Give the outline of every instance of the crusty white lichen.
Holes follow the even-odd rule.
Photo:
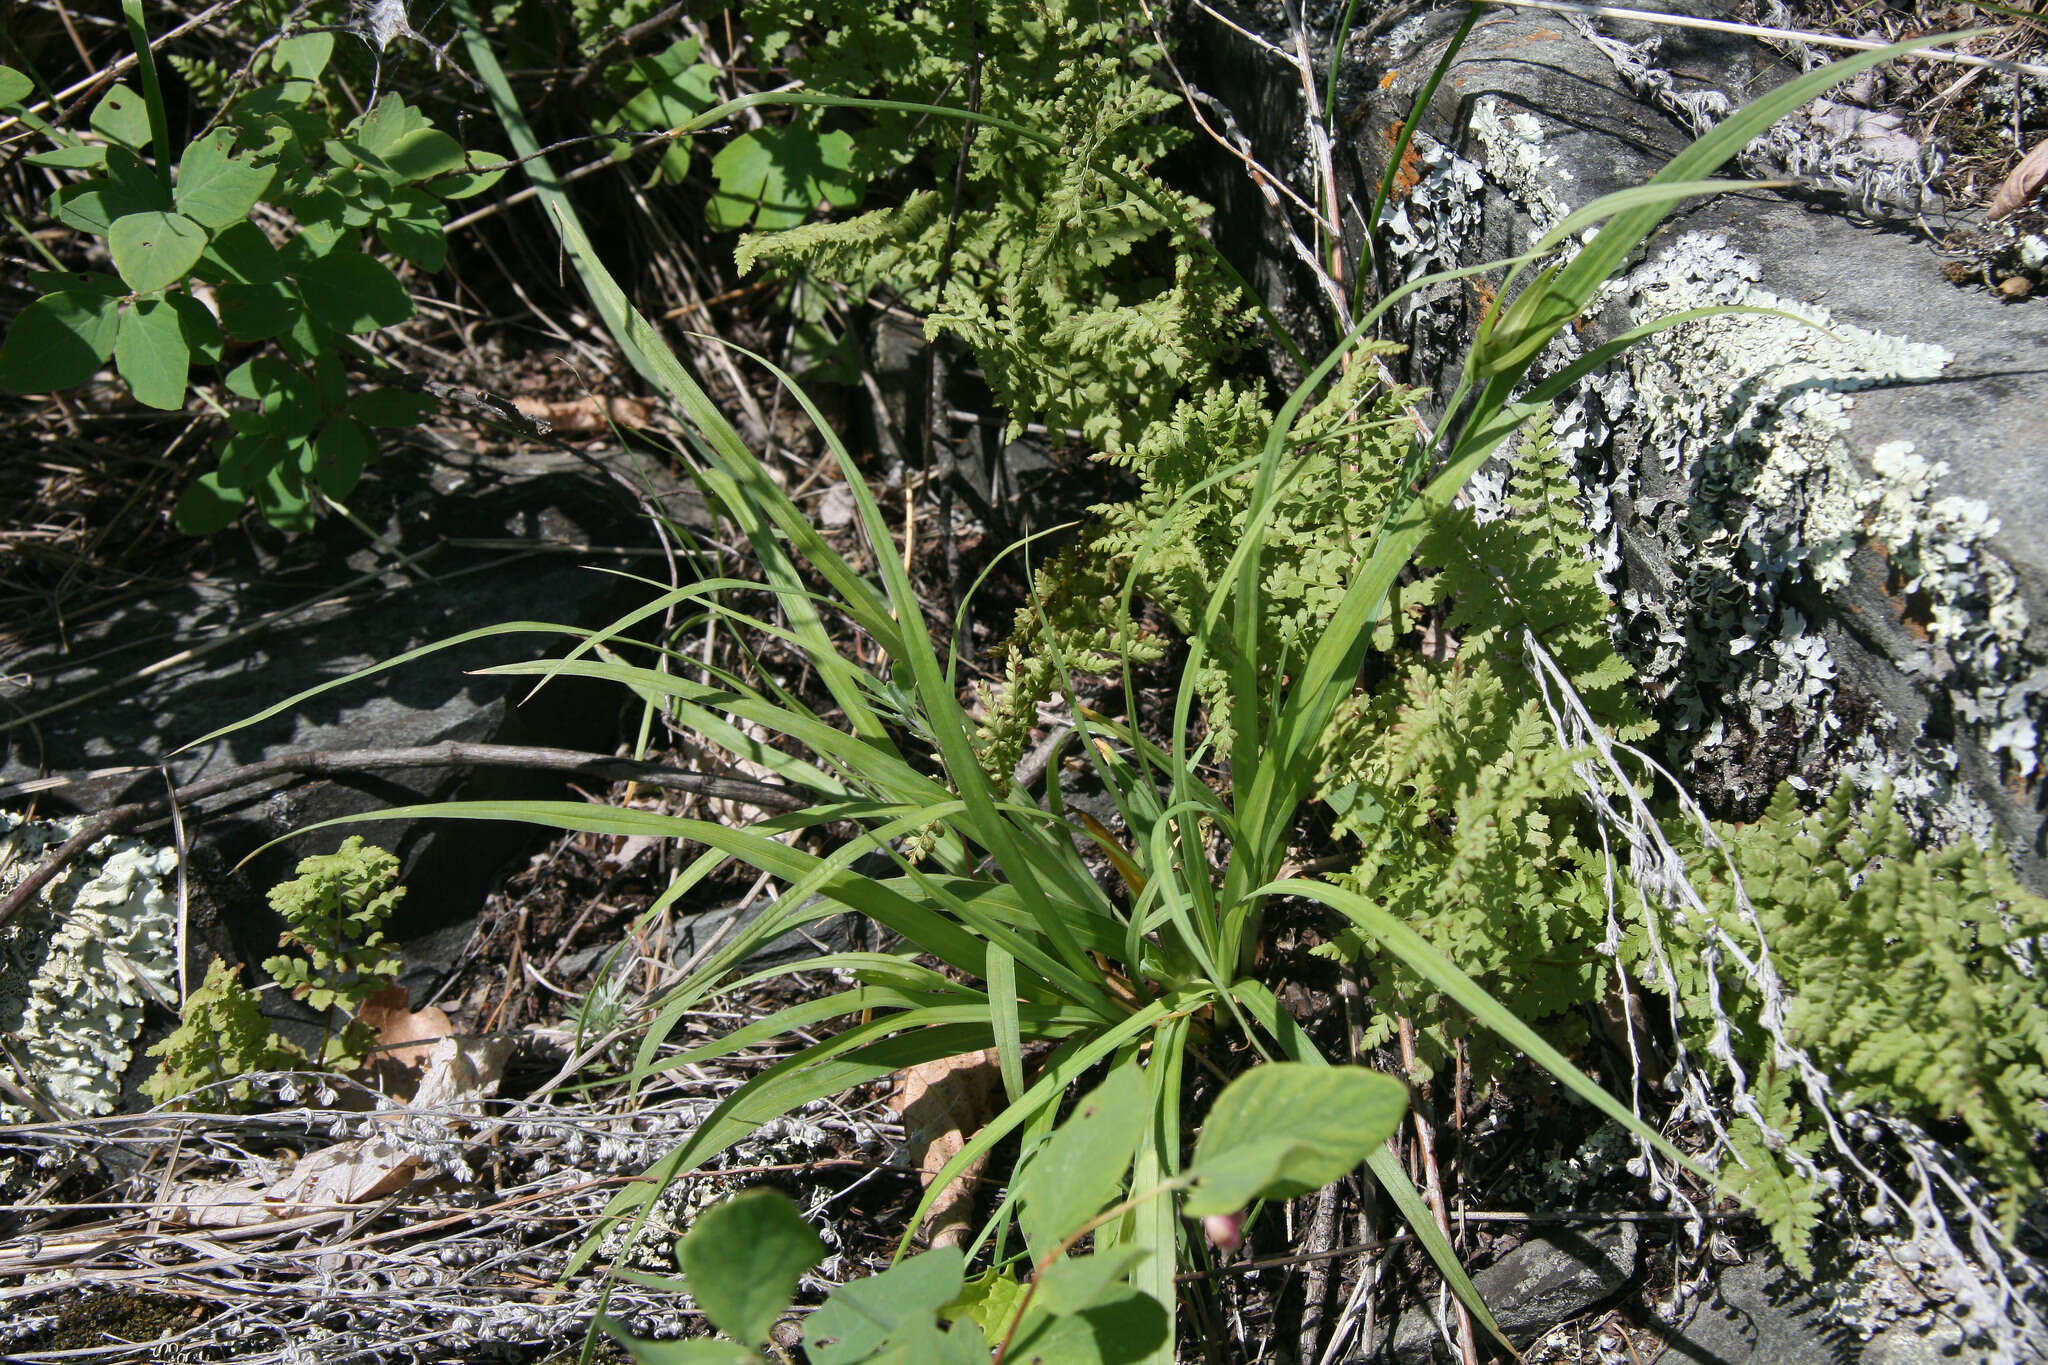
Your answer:
[[[116,1105],[150,999],[175,1010],[176,914],[168,880],[177,867],[177,851],[130,838],[112,838],[96,844],[0,930],[0,1024],[31,1088],[63,1110],[87,1116],[111,1112]],[[13,888],[72,832],[63,825],[28,821],[0,812],[0,891]],[[0,1122],[23,1122],[39,1115],[0,1098]]]
[[[1929,617],[1930,668],[1984,746],[2024,777],[2035,773],[2048,702],[2033,682],[2024,639],[2029,623],[2013,571],[1986,546],[1998,526],[1981,504],[1938,493],[1945,469],[1896,444],[1878,449],[1866,473],[1847,441],[1858,389],[1886,381],[1934,378],[1953,358],[1944,348],[1837,321],[1828,311],[1763,289],[1761,268],[1716,234],[1686,233],[1609,290],[1640,324],[1689,310],[1742,306],[1786,315],[1723,314],[1661,333],[1559,402],[1555,430],[1580,459],[1605,580],[1616,584],[1623,568],[1615,495],[1626,495],[1637,509],[1631,531],[1652,534],[1675,578],[1656,589],[1620,593],[1632,653],[1671,730],[1690,735],[1693,758],[1722,745],[1732,722],[1749,737],[1774,732],[1817,761],[1831,759],[1837,668],[1821,636],[1787,598],[1797,587],[1833,592],[1847,585],[1851,554],[1868,542],[1887,555]],[[1407,278],[1457,262],[1478,234],[1476,206],[1444,201],[1480,186],[1511,201],[1532,221],[1531,239],[1570,212],[1571,182],[1545,144],[1542,120],[1488,97],[1475,101],[1470,122],[1474,162],[1429,144],[1415,211],[1403,214],[1393,238]],[[1897,734],[1898,777],[1929,793],[1913,812],[1927,825],[1982,833],[1982,806],[1965,812],[1953,786],[1936,793],[1927,767],[1954,752]],[[1686,491],[1682,507],[1644,508],[1642,461],[1654,461]],[[1583,347],[1568,331],[1537,364],[1539,377],[1571,362]],[[1828,128],[1839,107],[1809,109]]]
[[[1804,737],[1827,725],[1834,670],[1823,645],[1785,599],[1788,588],[1805,579],[1825,590],[1842,586],[1863,528],[1863,484],[1846,441],[1856,390],[1884,380],[1934,377],[1952,358],[1945,349],[1838,322],[1823,308],[1783,298],[1760,287],[1760,268],[1717,235],[1688,233],[1628,277],[1632,321],[1647,322],[1690,310],[1720,307],[1763,308],[1782,315],[1726,314],[1678,326],[1626,355],[1638,403],[1630,417],[1639,459],[1658,463],[1689,488],[1684,509],[1656,523],[1679,579],[1668,594],[1632,594],[1624,606],[1663,618],[1663,642],[1638,660],[1652,689],[1665,693],[1671,726],[1700,733],[1710,745],[1719,735],[1715,722],[1735,714],[1754,732],[1792,712]],[[1623,483],[1638,483],[1638,471],[1617,470]]]
[[[2038,694],[2024,640],[2031,621],[2013,569],[1986,547],[2001,525],[1982,500],[1934,494],[1949,466],[1917,456],[1910,442],[1892,442],[1872,453],[1873,478],[1860,495],[1869,517],[1868,533],[1904,578],[1902,591],[1927,602],[1929,639],[1969,684],[1955,695],[1959,717],[1982,730],[1984,746],[2027,778],[2039,768]]]
[[[1903,580],[1902,597],[1924,604],[1933,656],[1927,664],[1983,745],[2025,777],[2037,770],[2042,698],[2024,644],[2029,621],[2015,574],[1987,545],[1999,526],[1982,502],[1937,493],[1947,465],[1922,459],[1903,441],[1873,451],[1868,475],[1858,468],[1846,441],[1857,389],[1885,379],[1931,378],[1952,359],[1944,349],[1841,323],[1821,308],[1777,297],[1758,285],[1759,268],[1716,236],[1694,233],[1630,277],[1636,322],[1715,305],[1761,306],[1807,319],[1732,314],[1681,326],[1627,357],[1642,403],[1639,445],[1691,488],[1684,516],[1666,522],[1670,562],[1683,568],[1678,589],[1655,602],[1637,596],[1627,606],[1668,616],[1665,647],[1643,659],[1646,674],[1669,685],[1676,728],[1698,728],[1709,745],[1719,736],[1714,721],[1739,715],[1753,733],[1790,715],[1804,738],[1831,728],[1832,662],[1785,595],[1802,581],[1829,592],[1847,583],[1849,555],[1866,542],[1887,555]]]
[[[1479,166],[1418,129],[1412,142],[1417,178],[1406,194],[1393,195],[1381,211],[1382,243],[1390,262],[1390,275],[1401,284],[1460,265],[1462,251],[1484,223],[1482,196],[1486,183]],[[1404,298],[1395,308],[1399,323],[1411,346],[1410,364],[1417,374],[1433,373],[1450,364],[1461,349],[1465,315],[1462,286],[1454,281],[1422,287]]]
[[[1528,245],[1535,246],[1542,235],[1570,214],[1571,208],[1560,195],[1557,186],[1573,181],[1572,175],[1559,164],[1556,154],[1546,150],[1542,125],[1533,115],[1504,107],[1500,100],[1490,96],[1477,100],[1467,126],[1477,145],[1486,177],[1515,200],[1533,220]]]

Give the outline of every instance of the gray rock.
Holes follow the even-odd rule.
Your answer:
[[[1666,1348],[1654,1358],[1653,1365],[1837,1365],[1856,1358],[1843,1335],[1824,1326],[1819,1305],[1783,1267],[1760,1261],[1730,1266],[1719,1275],[1713,1297],[1699,1302],[1684,1324],[1668,1335]]]
[[[33,645],[9,661],[9,675],[29,680],[14,696],[0,781],[21,782],[48,773],[77,777],[113,767],[113,774],[37,794],[43,808],[86,808],[162,794],[161,762],[183,783],[281,753],[409,746],[449,740],[610,749],[616,738],[620,696],[597,685],[553,683],[529,700],[530,680],[475,677],[471,669],[563,652],[563,636],[527,633],[477,641],[309,700],[253,727],[171,756],[170,750],[318,684],[469,629],[526,619],[594,628],[645,600],[649,590],[591,566],[665,575],[651,538],[632,480],[641,461],[544,453],[405,466],[393,460],[363,490],[357,510],[418,567],[410,576],[339,517],[304,538],[225,533],[215,570],[71,623],[66,639]],[[561,782],[503,770],[461,775],[418,771],[322,781],[278,780],[185,810],[188,835],[234,862],[316,820],[417,801],[563,795]],[[474,912],[499,864],[534,833],[524,826],[406,821],[315,831],[258,856],[245,873],[256,888],[287,878],[298,860],[356,833],[401,853],[410,894],[394,936],[405,939]],[[247,959],[274,952],[274,926],[239,926]],[[699,515],[672,484],[657,490],[684,519]]]
[[[1863,1346],[1859,1365],[1957,1365],[1972,1358],[1966,1352],[1965,1335],[1959,1325],[1947,1320],[1919,1324],[1899,1323],[1876,1335]]]
[[[1548,1230],[1531,1238],[1473,1277],[1474,1285],[1513,1345],[1523,1346],[1562,1322],[1576,1318],[1615,1299],[1635,1277],[1639,1256],[1639,1235],[1635,1224],[1626,1222],[1584,1234],[1564,1229]],[[1410,1365],[1452,1358],[1426,1308],[1413,1304],[1391,1322],[1375,1352],[1360,1358]]]

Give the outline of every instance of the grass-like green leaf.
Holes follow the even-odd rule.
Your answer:
[[[637,1338],[621,1323],[608,1317],[599,1316],[597,1326],[627,1350],[638,1365],[761,1365],[762,1357],[755,1351],[729,1342],[706,1338],[656,1341]]]
[[[1324,883],[1305,879],[1287,879],[1262,889],[1268,894],[1297,895],[1320,902],[1344,915],[1361,931],[1572,1091],[1675,1163],[1710,1181],[1712,1177],[1591,1079],[1430,944],[1416,930],[1363,895]]]

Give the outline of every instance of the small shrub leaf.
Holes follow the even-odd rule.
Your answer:
[[[415,181],[463,168],[466,161],[464,150],[455,139],[443,131],[429,127],[418,129],[399,138],[382,156],[389,169],[408,181]]]
[[[87,144],[59,148],[49,151],[32,154],[24,159],[30,164],[61,169],[97,169],[104,165],[107,157],[107,147],[103,144]]]
[[[291,330],[305,312],[304,305],[296,289],[289,282],[280,280],[261,283],[229,283],[221,285],[215,294],[221,310],[221,324],[228,335],[243,341],[254,341],[279,336]]]
[[[322,492],[336,498],[346,498],[354,490],[368,461],[375,454],[376,442],[372,432],[359,421],[345,416],[326,423],[314,441],[315,462],[312,473]]]
[[[1198,1180],[1184,1207],[1192,1218],[1234,1212],[1258,1198],[1288,1197],[1310,1192],[1346,1175],[1394,1132],[1407,1106],[1406,1086],[1389,1077],[1356,1067],[1315,1067],[1298,1063],[1276,1063],[1254,1069],[1234,1081],[1217,1099],[1199,1136],[1191,1172]]]
[[[1078,1313],[1063,1315],[1033,1311],[1026,1318],[1004,1359],[1014,1365],[1135,1365],[1152,1357],[1169,1339],[1170,1319],[1161,1304],[1149,1295],[1126,1286]]]
[[[371,427],[401,428],[415,426],[434,413],[438,406],[437,401],[428,395],[395,388],[378,388],[360,392],[350,401],[349,412],[357,419]]]
[[[758,129],[735,138],[713,158],[712,169],[718,186],[707,208],[711,225],[720,231],[742,228],[753,222],[764,231],[798,226],[825,204],[841,209],[857,204],[863,195],[861,181],[850,169],[853,152],[852,136],[843,132],[817,133],[799,125]]]
[[[109,247],[118,272],[136,293],[152,293],[184,280],[199,259],[207,243],[207,235],[197,223],[179,213],[151,211],[129,214],[114,222],[108,234]]]
[[[207,473],[188,485],[178,500],[174,514],[174,524],[184,535],[203,536],[215,534],[234,522],[248,499],[240,489],[223,486],[218,473]]]
[[[378,237],[385,247],[418,269],[432,273],[439,271],[446,259],[446,238],[439,218],[437,202],[421,190],[407,190],[401,199],[398,213],[380,218],[377,224]]]
[[[451,201],[469,198],[484,191],[499,181],[510,167],[508,159],[481,153],[471,153],[466,164],[471,168],[462,173],[435,180],[429,188],[442,199]]]
[[[19,103],[34,91],[33,83],[23,72],[8,66],[0,66],[0,106],[7,106]]]
[[[160,410],[173,411],[184,407],[190,355],[178,311],[164,300],[143,300],[125,311],[119,320],[115,352],[117,368],[138,402]]]
[[[755,1346],[767,1341],[773,1324],[787,1309],[803,1274],[821,1262],[826,1246],[783,1194],[766,1189],[746,1192],[702,1213],[678,1246],[678,1260],[690,1292],[716,1328],[742,1343]]]
[[[0,347],[0,389],[16,393],[45,393],[74,387],[90,378],[113,353],[119,320],[117,299],[103,296],[69,292],[50,294],[29,305],[15,320]]]
[[[143,149],[151,141],[147,106],[142,97],[124,84],[117,84],[108,91],[91,113],[89,123],[92,128],[110,141],[132,149]]]
[[[1149,1111],[1148,1089],[1138,1065],[1130,1062],[1110,1075],[1077,1105],[1072,1115],[1026,1158],[1015,1182],[1019,1224],[1035,1261],[1041,1261],[1117,1195],[1144,1130]]]
[[[1120,1288],[1129,1288],[1123,1283],[1135,1266],[1150,1254],[1143,1248],[1127,1246],[1085,1255],[1070,1255],[1059,1260],[1040,1274],[1033,1306],[1053,1314],[1078,1313],[1102,1303]]]
[[[812,1365],[854,1365],[874,1357],[886,1346],[935,1345],[942,1351],[947,1335],[981,1346],[978,1330],[940,1335],[935,1314],[959,1296],[964,1285],[964,1257],[960,1249],[947,1247],[912,1257],[880,1275],[840,1285],[808,1321],[803,1342]]]
[[[254,284],[270,283],[284,278],[284,267],[277,250],[264,233],[252,223],[244,221],[229,226],[214,234],[203,258],[206,263],[219,269],[235,282]]]
[[[408,320],[414,313],[411,297],[389,268],[356,248],[339,246],[301,266],[296,273],[300,291],[315,321],[336,331],[354,334],[366,333]]]
[[[218,321],[200,300],[187,292],[174,292],[165,296],[164,302],[178,315],[183,340],[191,355],[201,363],[212,364],[220,361],[224,341]]]
[[[273,71],[288,78],[309,81],[318,77],[327,65],[334,47],[334,34],[322,32],[302,35],[281,41],[271,50],[270,61]]]
[[[174,197],[179,213],[208,229],[223,229],[243,221],[268,188],[275,174],[275,168],[231,155],[229,149],[234,137],[227,130],[220,130],[190,143],[180,161]]]

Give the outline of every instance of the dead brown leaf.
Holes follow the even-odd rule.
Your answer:
[[[2001,185],[1985,212],[1986,221],[1995,221],[2018,211],[2034,198],[2048,180],[2048,138],[2043,138],[2020,162]]]
[[[230,1182],[182,1181],[169,1185],[153,1210],[157,1216],[193,1227],[239,1227],[371,1201],[394,1194],[431,1171],[393,1140],[380,1134],[309,1153],[267,1186],[248,1180]],[[427,1054],[417,1068],[417,1086],[407,1109],[478,1113],[480,1102],[493,1095],[516,1043],[512,1037],[443,1036],[431,1044],[411,1044]],[[414,1012],[396,1010],[414,1021],[440,1015],[440,1010]],[[389,1124],[401,1110],[381,1110],[376,1121]],[[444,1015],[438,1027],[449,1028]]]
[[[247,1227],[274,1220],[279,1215],[265,1201],[265,1188],[255,1180],[243,1179],[228,1181],[177,1181],[166,1188],[152,1211],[155,1217],[192,1227],[228,1228]]]
[[[999,1078],[997,1056],[992,1049],[921,1064],[902,1071],[890,1103],[902,1118],[909,1150],[926,1188],[990,1118]],[[935,1200],[922,1230],[933,1247],[964,1245],[971,1230],[975,1189],[988,1161],[985,1155],[969,1165]]]
[[[453,1023],[443,1011],[432,1006],[417,1012],[409,1010],[407,990],[395,984],[372,996],[357,1012],[357,1020],[376,1033],[379,1047],[372,1060],[372,1069],[383,1092],[402,1099],[415,1095],[419,1088],[422,1073],[438,1042],[455,1033]]]
[[[588,434],[608,431],[612,425],[645,429],[653,422],[653,411],[646,402],[635,398],[583,395],[561,400],[521,397],[514,400],[515,406],[528,417],[547,423],[557,431]]]
[[[262,1196],[276,1218],[290,1218],[303,1214],[382,1198],[406,1187],[420,1171],[420,1159],[387,1138],[381,1136],[341,1144],[309,1154],[298,1161],[291,1172],[265,1189]]]
[[[433,1109],[440,1110],[457,1109],[475,1113],[479,1102],[494,1095],[505,1066],[515,1048],[516,1040],[509,1036],[497,1035],[488,1037],[448,1036],[435,1044],[426,1063],[418,1089],[408,1106],[416,1110]]]

